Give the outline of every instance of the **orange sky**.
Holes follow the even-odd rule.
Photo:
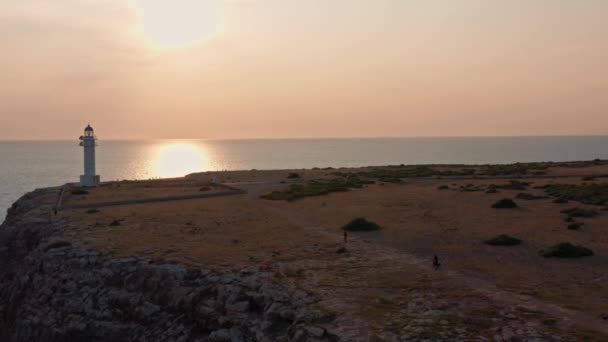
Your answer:
[[[513,135],[608,134],[608,0],[542,0],[461,0],[457,1],[405,0],[22,0],[0,2],[0,139],[72,139],[90,121],[102,139],[179,138],[234,138]]]

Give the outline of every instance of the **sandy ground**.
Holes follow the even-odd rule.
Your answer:
[[[138,200],[168,196],[179,196],[218,192],[227,190],[225,188],[211,184],[209,181],[194,179],[187,179],[180,178],[176,179],[166,179],[142,181],[123,181],[102,183],[102,185],[96,188],[90,188],[82,189],[88,193],[82,194],[71,193],[81,189],[73,185],[68,187],[65,193],[63,201],[63,205],[67,207],[74,205],[93,205],[97,203],[131,200]]]
[[[192,190],[214,177],[248,191],[245,195],[173,202],[108,207],[92,214],[82,210],[65,210],[60,213],[73,227],[72,233],[91,247],[121,255],[140,255],[193,266],[203,264],[223,271],[238,265],[258,265],[276,270],[277,278],[316,295],[319,300],[317,304],[328,315],[327,320],[345,335],[361,340],[506,340],[608,340],[608,321],[601,317],[608,314],[608,291],[606,266],[608,262],[608,212],[604,211],[598,217],[581,219],[586,225],[578,231],[568,230],[560,210],[572,207],[590,207],[579,203],[557,204],[550,199],[516,200],[520,208],[513,210],[492,210],[491,204],[504,197],[514,198],[522,190],[503,190],[492,195],[481,191],[461,191],[468,183],[481,188],[489,184],[506,184],[509,179],[407,179],[401,184],[376,184],[360,189],[290,202],[261,200],[258,195],[312,178],[330,177],[333,170],[298,170],[303,179],[286,179],[288,171],[251,171],[201,174],[163,184],[149,184],[134,191],[172,193],[181,187]],[[546,176],[526,180],[534,186],[549,183],[581,183],[581,176],[608,174],[606,165],[581,168],[550,168]],[[549,259],[540,257],[537,251],[560,242],[569,242],[586,246],[596,252],[593,257],[577,259]],[[382,230],[370,233],[349,233],[349,243],[343,244],[341,226],[359,215],[380,223]],[[524,244],[512,247],[486,246],[483,241],[503,233],[522,238]],[[438,254],[443,264],[439,271],[430,267],[433,254]],[[102,198],[117,196],[114,188],[106,185]],[[99,200],[96,194],[85,199],[71,197],[69,203]],[[544,191],[531,187],[522,192],[542,195]],[[439,185],[449,185],[449,190],[438,190]],[[347,253],[335,253],[345,245]],[[594,182],[608,182],[608,178],[599,178]],[[115,220],[121,223],[117,226],[109,226]]]

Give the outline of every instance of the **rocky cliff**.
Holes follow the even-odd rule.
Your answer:
[[[276,282],[271,273],[257,268],[236,269],[232,272],[219,274],[203,268],[186,268],[180,265],[155,263],[140,257],[119,258],[89,250],[70,237],[64,222],[53,217],[51,208],[57,195],[57,189],[41,189],[26,195],[13,205],[0,229],[0,341],[334,341],[339,339],[315,323],[322,317],[309,306],[313,300],[309,295]]]

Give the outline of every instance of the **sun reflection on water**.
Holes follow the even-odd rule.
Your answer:
[[[164,178],[181,177],[191,173],[205,171],[207,160],[205,151],[197,144],[186,142],[171,142],[161,145],[156,155],[153,164],[153,172],[155,177]]]

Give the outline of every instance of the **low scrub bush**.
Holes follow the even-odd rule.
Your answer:
[[[290,172],[287,177],[289,179],[293,179],[300,178],[300,175],[299,174],[294,172]]]
[[[546,193],[551,196],[561,198],[568,200],[578,201],[586,204],[599,205],[604,205],[608,204],[608,183],[597,184],[593,183],[594,184],[583,184],[579,185],[573,184],[550,184],[543,187]]]
[[[541,171],[546,169],[551,165],[547,163],[517,163],[511,164],[487,165],[484,174],[493,176],[502,175],[526,175],[529,171],[536,172]]]
[[[281,200],[292,201],[306,197],[315,196],[320,196],[335,192],[341,192],[348,191],[355,188],[362,188],[364,185],[373,183],[373,181],[362,180],[355,176],[351,176],[344,178],[314,180],[304,184],[293,184],[288,188],[284,190],[278,190],[261,196],[262,199],[273,200]]]
[[[499,209],[508,209],[517,208],[517,204],[511,199],[506,198],[498,201],[492,205],[492,208]]]
[[[516,197],[517,199],[528,200],[536,200],[549,198],[546,196],[541,196],[528,193],[518,193]]]
[[[489,245],[496,246],[512,246],[521,244],[522,240],[519,239],[505,234],[501,234],[491,239],[485,241],[484,243]]]
[[[460,186],[460,191],[465,192],[476,192],[483,191],[483,188],[480,186],[473,184],[468,184]]]
[[[523,181],[514,180],[510,180],[509,183],[505,184],[498,185],[492,184],[488,187],[493,187],[497,189],[514,190],[525,190],[529,187],[531,183]]]
[[[342,228],[343,230],[352,231],[372,231],[380,229],[380,227],[377,223],[370,221],[365,218],[361,217],[354,219],[344,226]]]
[[[539,252],[540,255],[547,258],[551,257],[560,258],[576,258],[594,255],[593,251],[585,247],[568,243],[561,243],[556,245],[555,245],[548,248]]]
[[[577,230],[581,228],[584,224],[585,223],[579,222],[574,222],[572,223],[571,223],[566,227],[570,230]]]
[[[571,208],[563,210],[560,212],[566,214],[570,217],[582,217],[587,218],[594,217],[598,215],[598,214],[597,210],[574,207],[576,208]]]

